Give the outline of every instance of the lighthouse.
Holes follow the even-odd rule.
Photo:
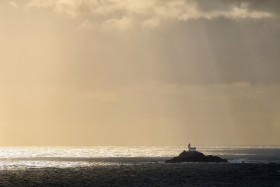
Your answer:
[[[188,146],[188,150],[189,152],[193,152],[196,151],[196,147],[191,147],[191,144],[189,142]]]

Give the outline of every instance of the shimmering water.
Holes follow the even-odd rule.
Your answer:
[[[184,150],[184,146],[164,146],[160,147],[4,147],[0,148],[0,186],[75,186],[79,187],[86,186],[189,186],[280,186],[280,147],[233,147],[217,146],[207,147],[199,146],[197,149],[207,155],[212,154],[228,159],[230,163],[189,163],[167,164],[163,162],[171,157],[176,156]]]
[[[103,147],[98,147],[0,147],[0,170],[9,170],[33,168],[55,167],[59,168],[80,167],[85,167],[101,165],[107,166],[109,165],[128,164],[132,164],[136,162],[155,163],[161,163],[168,158],[176,156],[187,147],[181,146],[161,146],[153,147],[149,146],[135,147]],[[280,147],[274,146],[275,147],[269,146],[242,147],[234,146],[229,147],[227,146],[201,146],[197,149],[207,155],[212,154],[228,159],[232,163],[280,163]]]

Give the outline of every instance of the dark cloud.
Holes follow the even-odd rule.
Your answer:
[[[199,0],[195,1],[198,2],[199,6],[204,10],[209,10],[207,11],[215,10],[219,10],[228,9],[233,6],[241,6],[245,4],[247,4],[249,9],[252,10],[265,11],[278,14],[280,13],[280,2],[276,0],[234,0],[236,1],[228,0],[216,0],[212,1],[204,0]]]

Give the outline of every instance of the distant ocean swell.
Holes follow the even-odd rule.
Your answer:
[[[198,147],[198,150],[206,154],[218,155],[223,158],[227,158],[230,163],[188,163],[168,164],[163,161],[169,158],[177,155],[186,148],[184,146],[174,147],[167,147],[4,147],[0,148],[0,186],[69,186],[73,187],[94,186],[280,186],[280,147]]]
[[[178,155],[178,154],[187,147],[181,146],[169,146],[151,147],[147,146],[137,147],[99,147],[4,147],[0,148],[0,170],[11,169],[33,168],[56,167],[60,168],[79,167],[85,167],[99,165],[125,164],[132,163],[163,163],[165,159]],[[275,163],[280,163],[280,147],[241,147],[233,146],[229,147],[223,146],[212,146],[210,147],[202,146],[197,149],[206,154],[216,155],[228,159],[230,163],[258,163],[262,164]]]

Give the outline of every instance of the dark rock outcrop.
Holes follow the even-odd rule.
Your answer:
[[[189,152],[183,151],[183,152],[178,155],[180,156],[174,157],[171,159],[164,162],[169,163],[186,162],[227,162],[227,160],[225,159],[223,159],[217,156],[210,155],[206,156],[202,153],[197,151]]]

